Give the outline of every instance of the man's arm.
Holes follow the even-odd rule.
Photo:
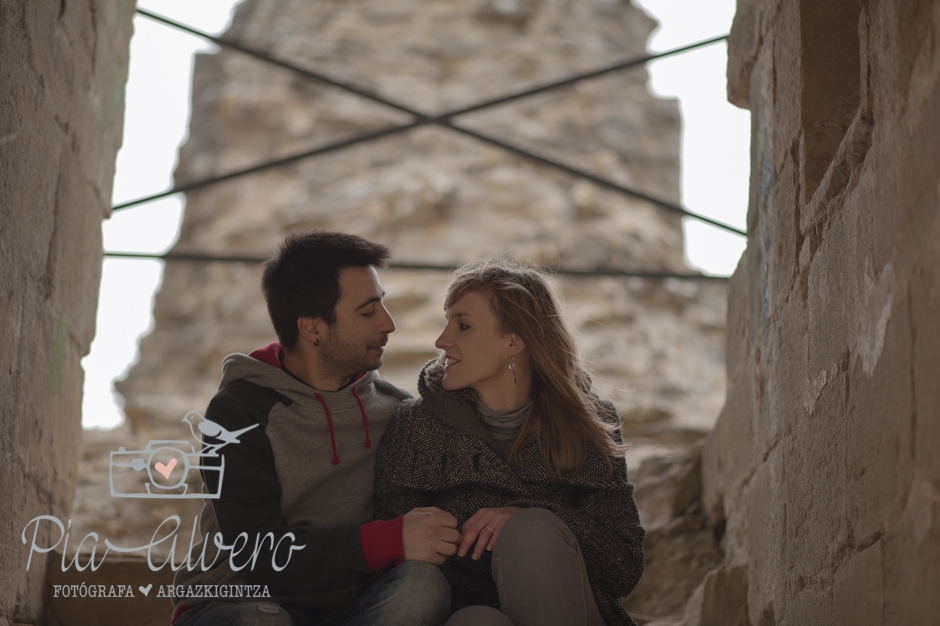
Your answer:
[[[218,451],[224,461],[224,476],[219,498],[211,500],[221,533],[219,540],[226,546],[236,546],[236,555],[232,560],[248,583],[267,585],[270,593],[278,595],[301,595],[362,585],[373,578],[374,571],[364,551],[364,542],[372,547],[374,553],[396,535],[400,537],[400,521],[381,524],[354,525],[334,530],[314,530],[304,527],[289,527],[280,510],[281,487],[276,475],[273,450],[266,433],[268,415],[275,404],[291,402],[274,391],[244,382],[236,382],[219,392],[209,405],[205,416],[230,431],[237,431],[256,424],[260,425],[240,435],[238,442],[226,445]],[[218,488],[218,473],[204,471],[204,479],[210,494]],[[205,436],[205,445],[220,444],[220,440]],[[212,465],[212,457],[203,457],[203,464]],[[218,558],[228,557],[231,550],[227,550]]]

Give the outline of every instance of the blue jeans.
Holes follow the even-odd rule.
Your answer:
[[[250,602],[239,603],[218,601],[204,603],[184,613],[173,626],[440,626],[449,614],[451,589],[444,576],[436,566],[421,561],[408,561],[386,572],[361,595],[354,604],[339,610],[329,611],[299,605]]]

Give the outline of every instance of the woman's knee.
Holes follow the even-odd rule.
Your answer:
[[[530,507],[520,511],[509,518],[501,530],[494,548],[494,552],[504,551],[515,548],[524,549],[542,549],[549,545],[566,544],[576,546],[576,540],[573,534],[564,521],[551,511],[547,509],[535,507]]]

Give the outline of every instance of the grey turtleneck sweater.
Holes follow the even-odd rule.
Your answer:
[[[484,424],[499,453],[504,456],[519,432],[528,414],[531,404],[531,399],[517,407],[506,412],[493,411],[478,401],[477,408]]]

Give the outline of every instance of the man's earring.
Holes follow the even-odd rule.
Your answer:
[[[315,347],[319,346],[319,344],[320,342],[318,338],[313,344]]]
[[[509,361],[509,370],[512,372],[514,384],[518,383],[517,382],[516,377],[514,370],[513,356],[510,356]]]

